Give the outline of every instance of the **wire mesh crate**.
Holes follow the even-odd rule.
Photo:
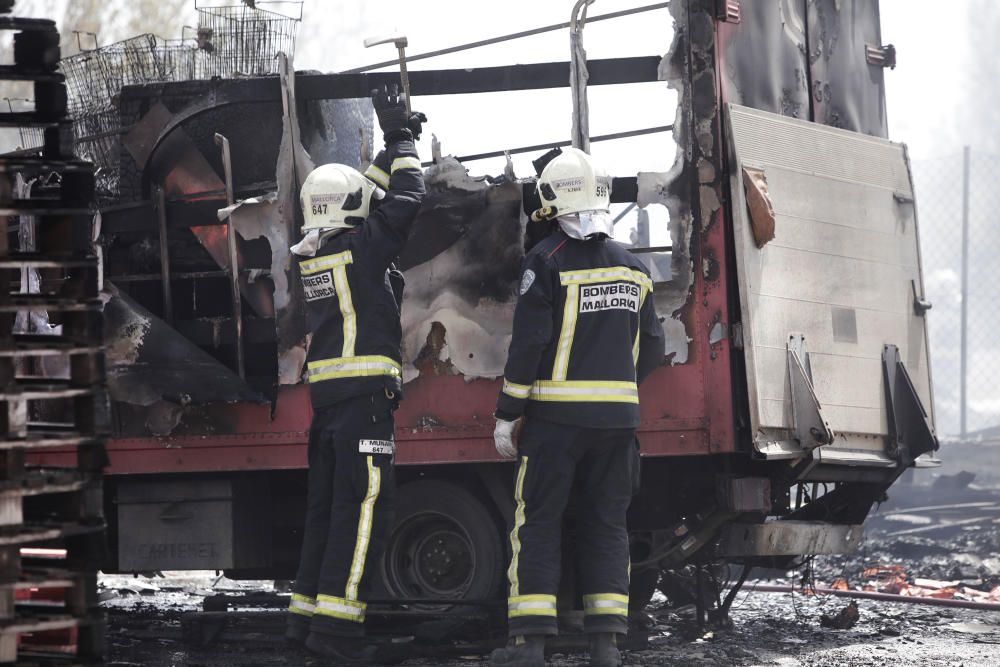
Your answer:
[[[75,141],[75,153],[77,157],[93,162],[96,168],[95,175],[98,194],[107,196],[116,194],[118,190],[119,171],[121,144],[121,125],[119,111],[116,107],[79,116],[73,119],[73,129]]]
[[[205,68],[203,61],[208,54],[198,48],[197,40],[193,38],[184,38],[180,39],[168,39],[160,40],[157,47],[159,57],[162,63],[165,81],[184,81],[202,78],[201,73]]]
[[[166,71],[157,37],[149,32],[118,42],[90,50],[62,59],[60,67],[66,79],[71,115],[76,116],[82,113],[106,109],[123,86],[166,81]]]
[[[250,76],[276,73],[277,69],[276,55],[281,52],[291,57],[294,52],[297,27],[301,19],[302,2],[255,3],[259,5],[266,4],[291,6],[292,12],[281,13],[246,4],[213,6],[200,5],[196,0],[196,8],[199,18],[197,39],[199,47],[210,56],[204,60],[207,70],[202,73],[206,77],[221,77]]]
[[[44,130],[40,127],[35,127],[20,125],[18,127],[20,144],[19,148],[24,149],[32,149],[42,147],[44,143]],[[12,98],[6,97],[1,99],[6,106],[8,111],[12,113],[16,112],[20,113],[34,111],[34,106],[33,101],[25,98]]]

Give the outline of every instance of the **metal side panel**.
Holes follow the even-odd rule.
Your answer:
[[[833,443],[816,448],[814,457],[823,462],[857,466],[894,465],[884,453],[888,428],[881,358],[884,344],[896,344],[925,407],[932,406],[925,320],[914,311],[914,292],[923,295],[915,209],[905,146],[881,139],[734,105],[727,106],[732,169],[733,221],[744,335],[750,413],[758,452],[791,459],[804,453],[792,436],[794,424],[790,396],[787,347],[791,334],[803,335],[814,387],[824,417],[836,435]],[[774,216],[774,238],[757,247],[742,174],[744,167],[763,170]]]

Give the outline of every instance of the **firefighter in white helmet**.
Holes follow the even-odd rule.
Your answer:
[[[569,148],[552,157],[540,174],[536,188],[542,205],[532,219],[554,221],[554,232],[530,250],[525,257],[503,385],[496,409],[495,447],[503,457],[519,457],[515,489],[516,512],[511,534],[512,558],[509,569],[508,625],[511,642],[491,655],[491,666],[542,667],[545,636],[557,634],[557,593],[560,577],[560,540],[563,515],[575,486],[580,492],[573,503],[579,508],[576,539],[577,575],[584,608],[584,629],[590,639],[590,665],[612,667],[622,664],[615,637],[628,629],[629,554],[626,516],[638,463],[635,434],[639,421],[638,384],[664,360],[664,337],[652,303],[653,284],[646,266],[612,239],[613,225],[609,214],[611,179],[585,152]],[[515,447],[513,429],[523,417],[524,424]]]
[[[300,257],[299,268],[312,336],[307,355],[307,375],[313,412],[309,443],[308,499],[301,557],[289,610],[286,639],[341,663],[368,663],[378,660],[376,647],[364,640],[365,601],[373,570],[380,557],[391,515],[394,491],[394,412],[402,395],[400,314],[403,281],[391,265],[404,246],[424,194],[423,174],[414,144],[426,116],[406,111],[404,102],[394,88],[373,92],[373,102],[386,145],[364,175],[347,165],[322,165],[309,174],[301,190],[304,239],[291,250]]]

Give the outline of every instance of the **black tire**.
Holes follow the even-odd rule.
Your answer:
[[[469,599],[489,599],[499,595],[504,580],[505,554],[501,538],[502,527],[475,495],[460,486],[440,480],[418,480],[399,487],[397,491],[396,516],[381,563],[377,588],[380,594],[398,598]]]

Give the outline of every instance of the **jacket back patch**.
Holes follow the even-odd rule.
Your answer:
[[[307,301],[312,301],[335,296],[336,294],[333,272],[329,270],[318,274],[306,276],[302,276],[305,297]]]
[[[580,289],[580,299],[579,312],[584,313],[618,309],[639,313],[641,303],[640,285],[630,282],[615,282],[602,284],[582,285]]]

